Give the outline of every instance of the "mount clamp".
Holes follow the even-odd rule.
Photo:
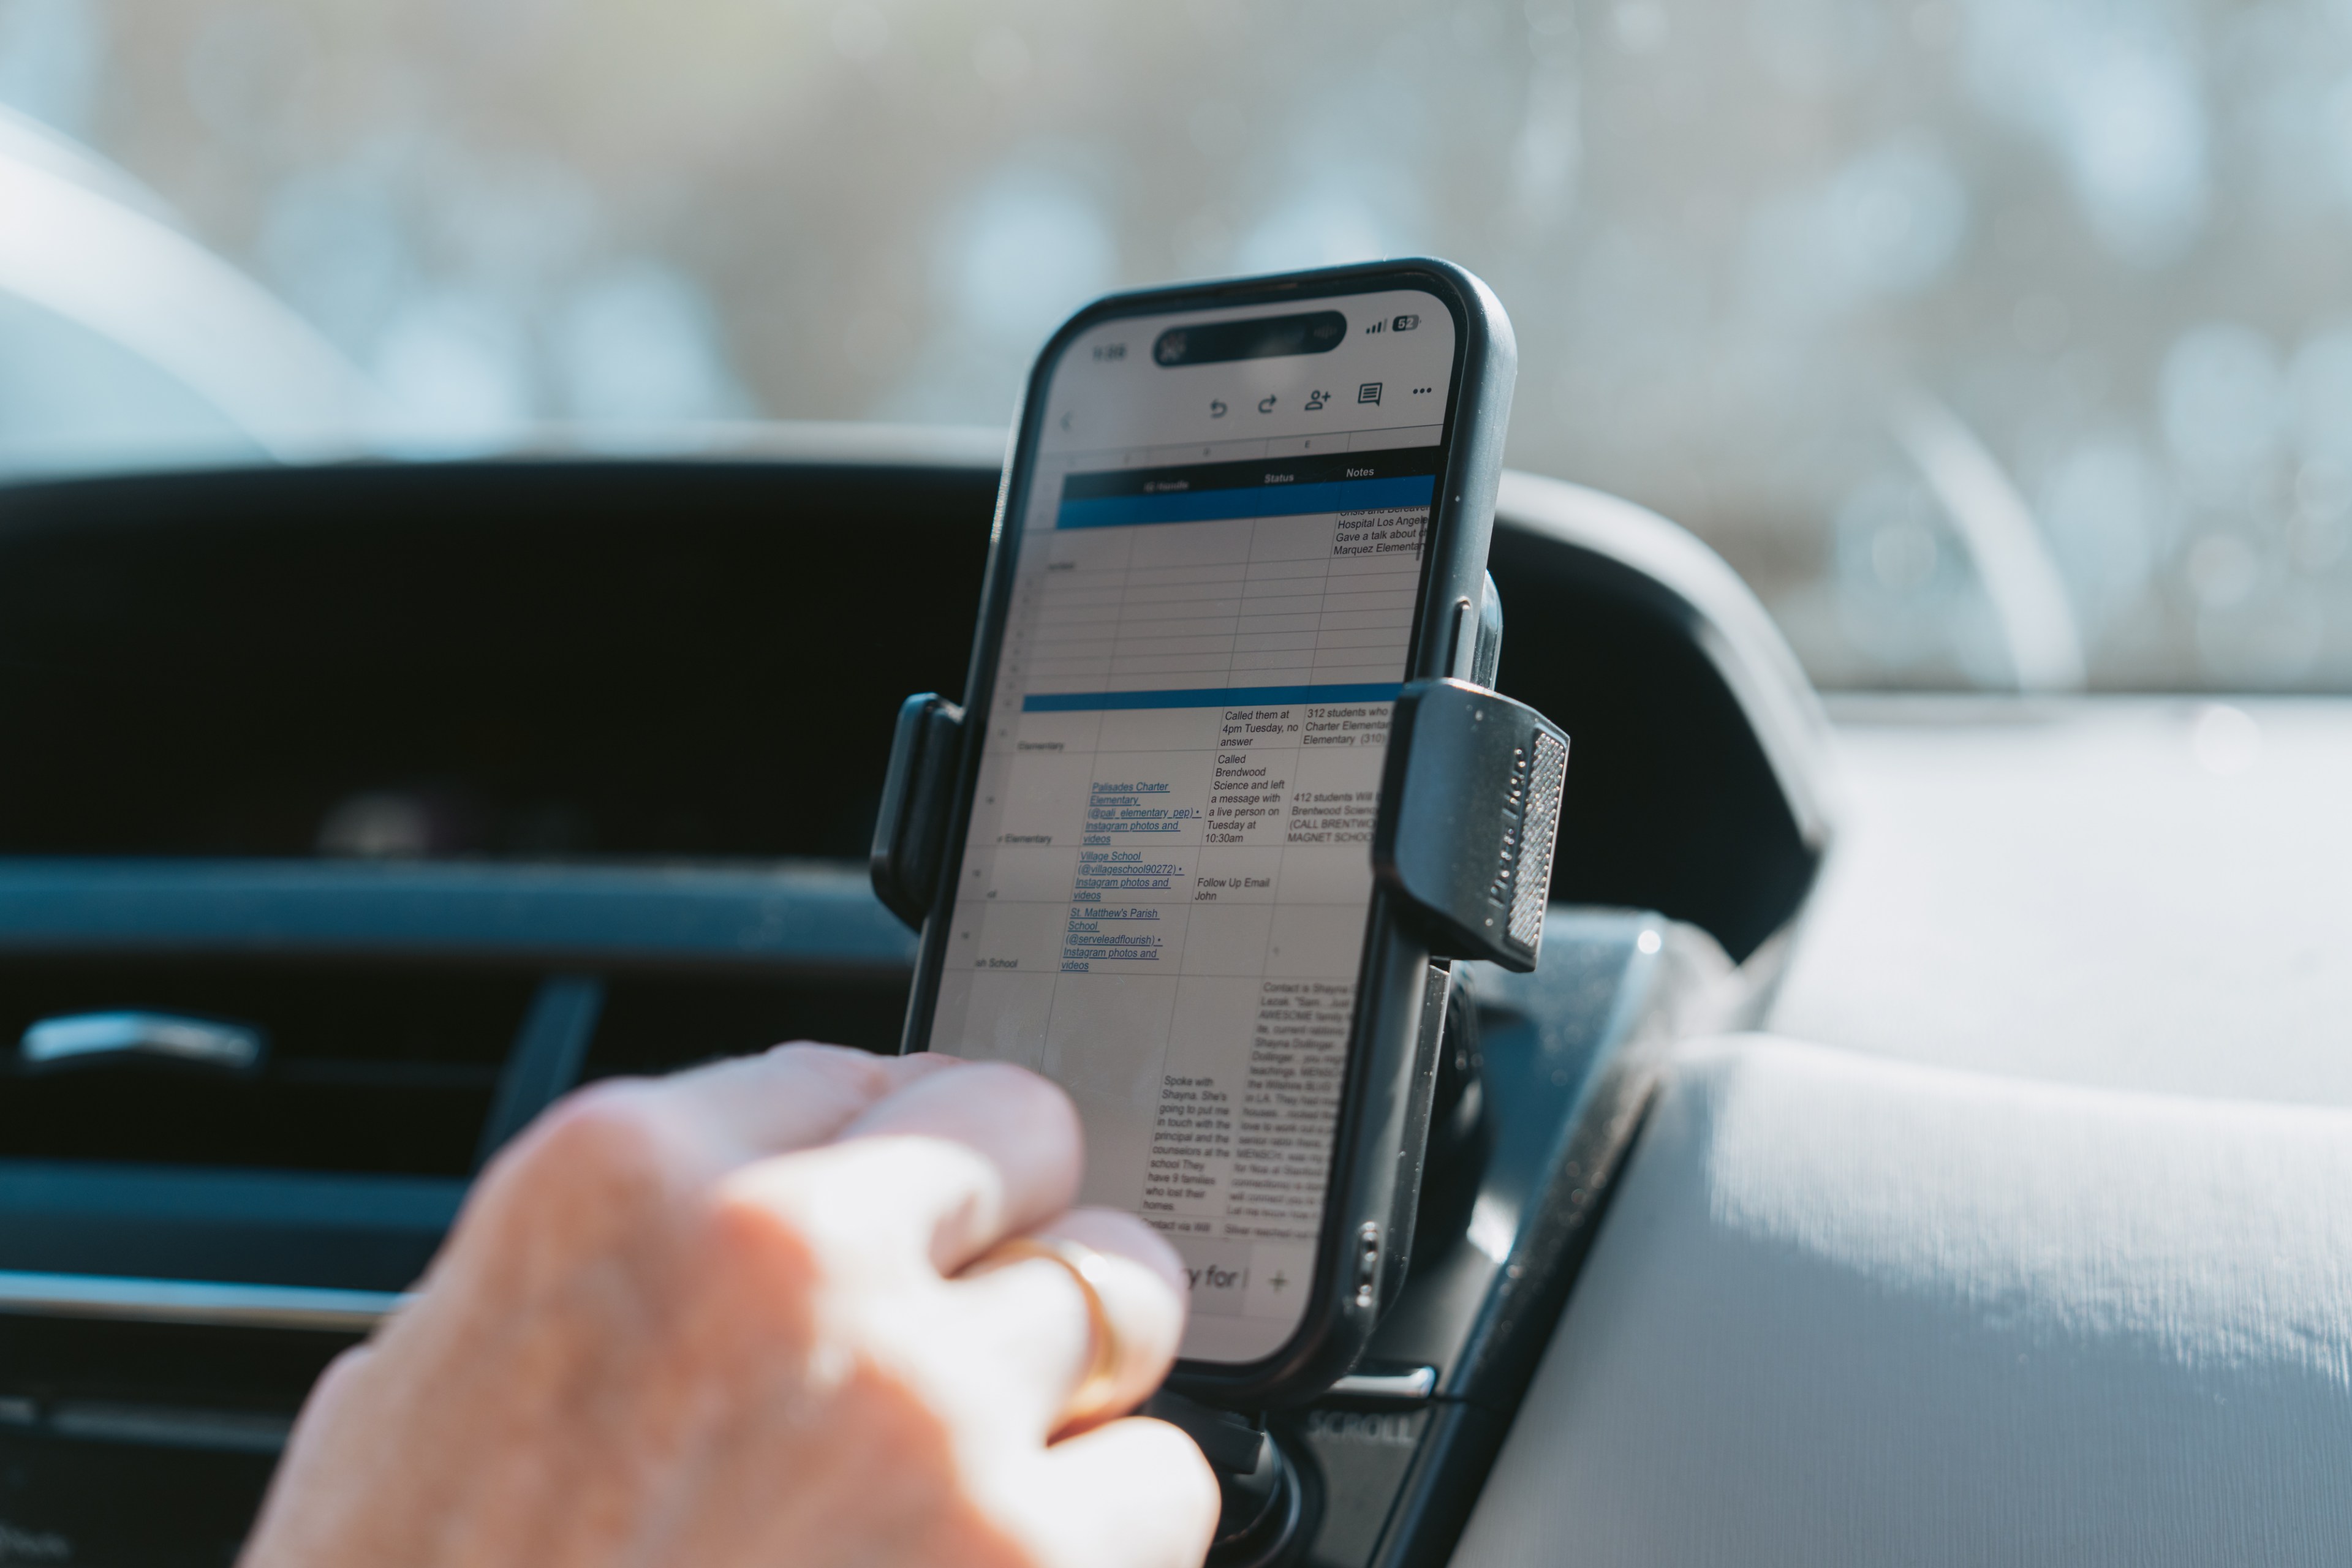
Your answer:
[[[1409,682],[1397,698],[1370,850],[1375,877],[1401,903],[1436,957],[1487,960],[1518,973],[1534,969],[1538,954],[1566,776],[1570,740],[1564,731],[1527,705],[1478,685],[1449,678]]]
[[[965,720],[963,708],[932,692],[908,696],[900,706],[877,820],[869,863],[871,881],[879,900],[911,928],[920,931],[931,906],[949,851],[946,841],[961,761]]]

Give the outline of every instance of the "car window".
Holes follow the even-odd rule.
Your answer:
[[[381,392],[378,444],[421,455],[499,450],[560,422],[578,440],[645,450],[760,418],[1001,423],[1041,335],[1085,297],[1123,284],[1412,252],[1446,254],[1486,276],[1511,308],[1523,354],[1511,460],[1641,500],[1701,533],[1759,589],[1819,681],[1834,685],[2341,687],[2352,680],[2352,13],[2314,0],[1580,0],[1091,5],[1039,0],[704,0],[415,5],[383,0],[0,0],[0,103],[110,160],[195,237],[262,283]],[[87,451],[91,466],[175,446],[142,427],[59,448],[0,387],[0,450]],[[20,364],[41,333],[0,320]]]

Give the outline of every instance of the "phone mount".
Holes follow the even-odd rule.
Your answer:
[[[1475,1027],[1460,978],[1444,960],[1478,958],[1520,973],[1533,970],[1539,952],[1569,751],[1567,734],[1531,708],[1494,690],[1503,629],[1499,595],[1488,576],[1478,606],[1460,600],[1450,666],[1461,676],[1408,682],[1395,702],[1370,851],[1376,883],[1433,960],[1423,1005],[1421,1062],[1391,1240],[1399,1254],[1386,1274],[1381,1310],[1402,1286],[1427,1157],[1473,1141],[1454,1121],[1478,1125]],[[869,870],[877,897],[911,927],[922,929],[956,851],[950,840],[968,725],[963,708],[936,694],[917,694],[901,704],[875,831]],[[1283,1568],[1312,1532],[1307,1514],[1320,1508],[1262,1418],[1211,1406],[1163,1389],[1146,1408],[1188,1431],[1210,1458],[1224,1497],[1211,1568]],[[1451,1101],[1440,1092],[1449,1063],[1456,1067]],[[1441,1102],[1457,1114],[1436,1121]]]

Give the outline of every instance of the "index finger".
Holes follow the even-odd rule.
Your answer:
[[[996,1062],[959,1062],[932,1069],[848,1122],[829,1146],[750,1166],[730,1179],[735,1196],[790,1217],[806,1234],[838,1238],[877,1258],[922,1259],[940,1275],[950,1275],[1003,1239],[1034,1227],[1067,1207],[1077,1188],[1082,1159],[1076,1111],[1060,1089],[1024,1069]]]
[[[962,1182],[952,1182],[929,1194],[915,1219],[928,1228],[927,1249],[941,1273],[952,1273],[1005,1237],[1027,1230],[1069,1207],[1078,1189],[1083,1162],[1082,1134],[1076,1109],[1062,1089],[1029,1070],[1001,1062],[956,1062],[951,1070],[929,1074],[870,1107],[842,1131],[838,1142],[883,1137],[938,1140],[980,1156]]]
[[[944,1066],[949,1059],[931,1056],[887,1057],[852,1048],[800,1041],[775,1047],[759,1055],[727,1060],[656,1080],[649,1091],[694,1125],[703,1146],[727,1166],[826,1144],[876,1103]]]

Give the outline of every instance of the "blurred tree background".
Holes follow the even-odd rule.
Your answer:
[[[1082,298],[1113,287],[1425,251],[1481,272],[1509,306],[1523,353],[1512,461],[1632,497],[1696,529],[1754,583],[1826,685],[2065,685],[2023,667],[2018,618],[2054,612],[2096,685],[2346,687],[2352,674],[2352,6],[2340,0],[0,0],[0,101],[89,144],[135,174],[194,234],[277,291],[390,392],[410,452],[494,452],[550,420],[641,441],[696,422],[781,418],[1001,423],[1039,339]]]

